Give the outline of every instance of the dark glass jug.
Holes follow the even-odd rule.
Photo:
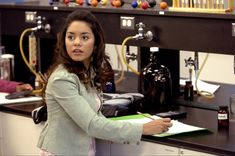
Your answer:
[[[144,95],[145,96],[142,103],[142,111],[151,113],[151,112],[155,113],[160,112],[167,111],[170,109],[172,96],[172,84],[171,75],[169,69],[163,65],[161,65],[158,58],[159,52],[159,51],[158,47],[151,47],[150,50],[150,57],[149,64],[145,67],[141,73],[141,79],[140,77],[141,85],[141,91]]]

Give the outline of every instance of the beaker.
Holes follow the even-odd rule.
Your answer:
[[[0,79],[7,80],[13,80],[14,76],[14,55],[10,54],[4,54],[0,56]]]

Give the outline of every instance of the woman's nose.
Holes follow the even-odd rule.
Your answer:
[[[74,45],[79,46],[81,45],[81,39],[80,41],[79,37],[76,37],[74,41]]]

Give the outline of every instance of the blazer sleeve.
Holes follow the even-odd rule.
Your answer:
[[[140,141],[142,134],[143,124],[134,124],[115,121],[106,118],[95,111],[91,106],[92,105],[88,99],[93,98],[90,94],[86,94],[86,91],[82,91],[81,88],[85,88],[80,82],[77,76],[71,76],[71,74],[64,74],[54,78],[52,83],[50,85],[50,91],[53,95],[57,102],[65,111],[79,127],[80,127],[89,135],[93,137],[112,141],[125,143],[126,142],[136,142]],[[89,98],[85,98],[86,95]],[[80,93],[83,92],[83,94]],[[95,105],[95,103],[92,104]]]

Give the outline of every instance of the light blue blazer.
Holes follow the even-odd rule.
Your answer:
[[[128,142],[132,143],[136,143],[140,141],[143,129],[143,124],[139,124],[123,123],[117,121],[113,121],[104,117],[101,113],[97,113],[96,102],[93,93],[88,92],[85,87],[80,81],[78,77],[74,74],[68,72],[61,64],[53,73],[48,80],[48,84],[46,90],[46,99],[48,115],[48,119],[42,131],[37,145],[40,149],[44,149],[48,151],[57,155],[82,155],[80,156],[88,155],[89,147],[91,143],[93,137],[110,141],[124,143]]]

